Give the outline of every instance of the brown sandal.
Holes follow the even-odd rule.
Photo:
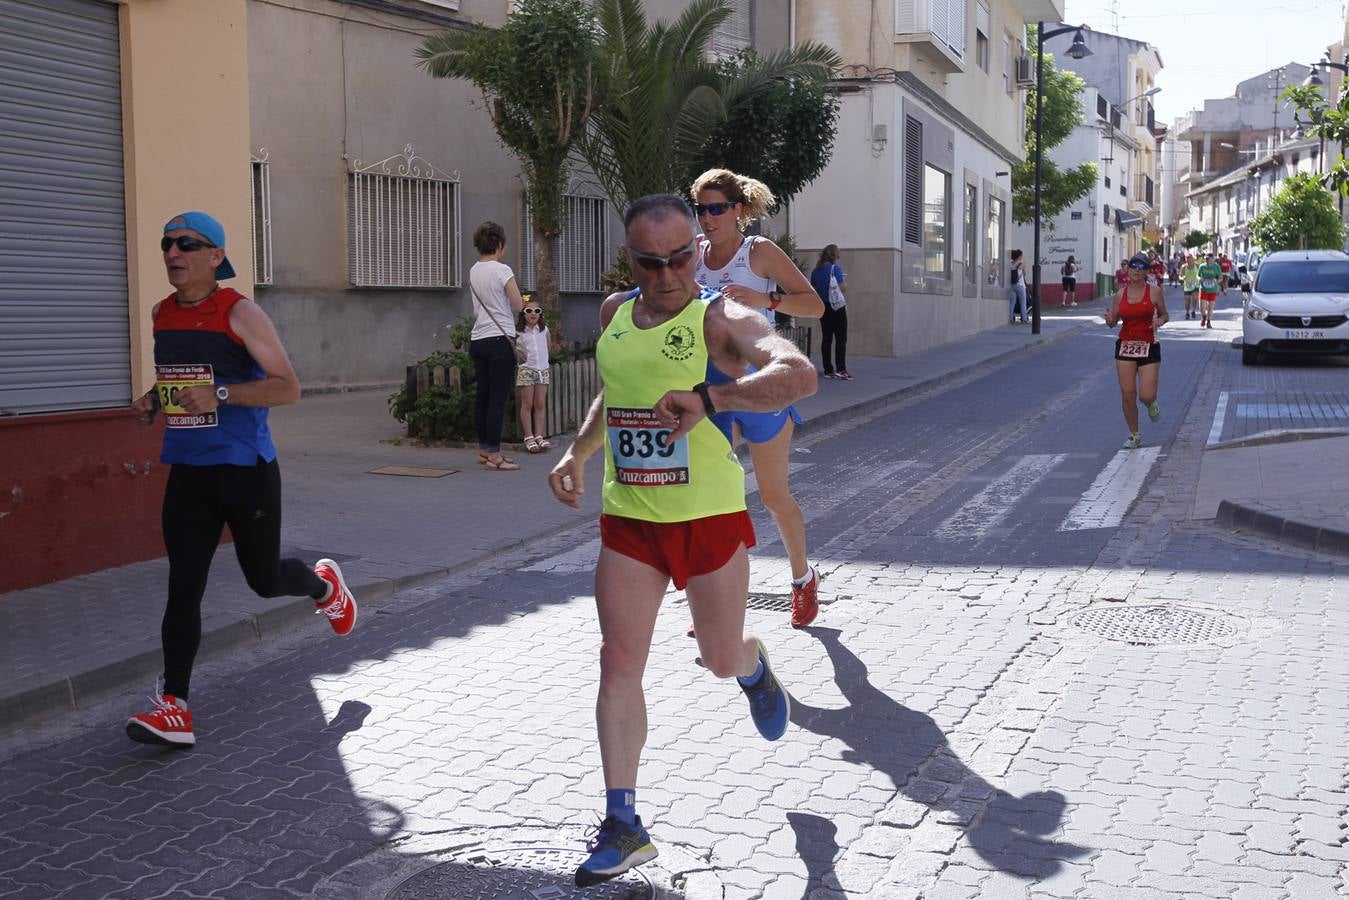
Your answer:
[[[513,471],[518,470],[522,467],[510,460],[503,457],[497,460],[485,459],[483,463],[486,468],[490,470],[501,471]]]

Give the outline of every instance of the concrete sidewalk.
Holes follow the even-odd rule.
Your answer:
[[[296,406],[275,410],[272,419],[286,486],[282,552],[311,562],[324,555],[339,561],[365,616],[376,614],[382,600],[402,588],[436,579],[538,538],[579,526],[578,539],[588,538],[599,507],[597,491],[580,514],[552,501],[544,481],[560,450],[536,456],[516,452],[520,472],[489,472],[476,464],[476,450],[403,446],[383,442],[402,433],[387,411],[387,391],[308,396]],[[62,714],[141,683],[149,694],[161,668],[159,629],[167,580],[167,560],[159,558],[0,596],[0,733]],[[1046,315],[1040,337],[1023,327],[1006,326],[903,358],[856,358],[849,362],[854,381],[821,380],[819,392],[798,405],[811,430],[834,426],[901,397],[1030,351],[1100,321],[1096,312]],[[247,587],[228,547],[216,556],[204,604],[201,660],[297,627],[327,628],[307,598],[258,599]],[[412,477],[372,473],[386,466],[442,469],[440,477]],[[596,455],[587,471],[589,485],[598,486],[602,462]]]

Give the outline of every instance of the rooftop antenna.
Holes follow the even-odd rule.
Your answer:
[[[1119,0],[1110,0],[1108,8],[1111,24],[1111,31],[1115,34],[1120,34],[1119,9]]]

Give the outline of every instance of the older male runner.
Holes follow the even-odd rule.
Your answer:
[[[260,597],[309,596],[339,635],[350,633],[358,611],[336,562],[323,558],[312,568],[297,559],[280,559],[281,478],[268,423],[268,408],[296,402],[301,385],[271,321],[259,306],[218,281],[234,277],[235,271],[226,256],[224,228],[210,214],[193,211],[176,216],[164,226],[161,244],[168,281],[176,291],[155,305],[152,314],[157,385],[131,405],[134,413],[148,426],[162,409],[166,425],[160,462],[171,464],[163,504],[162,523],[169,564],[168,597],[161,628],[164,662],[163,690],[151,711],[131,716],[125,730],[134,741],[187,748],[196,742],[187,700],[191,675],[201,636],[201,606],[211,562],[226,524],[231,528],[235,553],[249,585]]]
[[[714,294],[704,299],[694,275],[698,260],[695,223],[686,203],[674,195],[650,195],[635,202],[625,216],[626,246],[639,292],[613,294],[603,302],[597,358],[603,385],[576,439],[549,476],[550,488],[561,502],[579,509],[585,460],[603,447],[605,455],[601,549],[596,576],[596,597],[602,637],[596,718],[606,787],[606,815],[591,846],[592,853],[575,873],[578,887],[604,882],[658,855],[635,809],[635,784],[648,725],[642,680],[660,602],[670,581],[687,593],[703,663],[718,678],[736,677],[749,702],[752,720],[765,739],[776,740],[787,730],[789,699],[772,672],[763,644],[744,630],[749,571],[747,550],[756,540],[746,508],[743,471],[726,437],[709,418],[718,410],[777,411],[816,390],[814,366],[755,311]],[[724,372],[754,371],[720,385],[706,383],[708,360]]]

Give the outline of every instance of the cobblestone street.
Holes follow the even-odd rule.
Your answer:
[[[1326,419],[1343,411],[1342,370],[1332,365],[1244,368],[1229,343],[1240,323],[1228,308],[1210,332],[1176,321],[1163,330],[1162,421],[1143,424],[1144,448],[1128,456],[1108,332],[1099,325],[997,367],[964,376],[843,425],[806,433],[794,446],[793,480],[828,604],[814,626],[797,632],[786,623],[788,565],[774,525],[755,497],[750,620],[793,698],[792,727],[773,745],[757,736],[739,690],[699,667],[681,594],[672,591],[661,613],[646,679],[650,725],[637,803],[661,856],[586,896],[696,898],[1322,898],[1347,892],[1349,663],[1344,561],[1238,534],[1191,514],[1204,446],[1253,433],[1257,415]],[[194,682],[197,748],[173,753],[129,743],[121,723],[145,698],[124,695],[0,741],[0,897],[564,897],[604,797],[594,725],[598,640],[592,592],[598,530],[576,527],[363,608],[356,632],[340,640],[314,628],[201,665]],[[447,540],[470,523],[447,521]],[[536,503],[554,503],[540,480]]]

